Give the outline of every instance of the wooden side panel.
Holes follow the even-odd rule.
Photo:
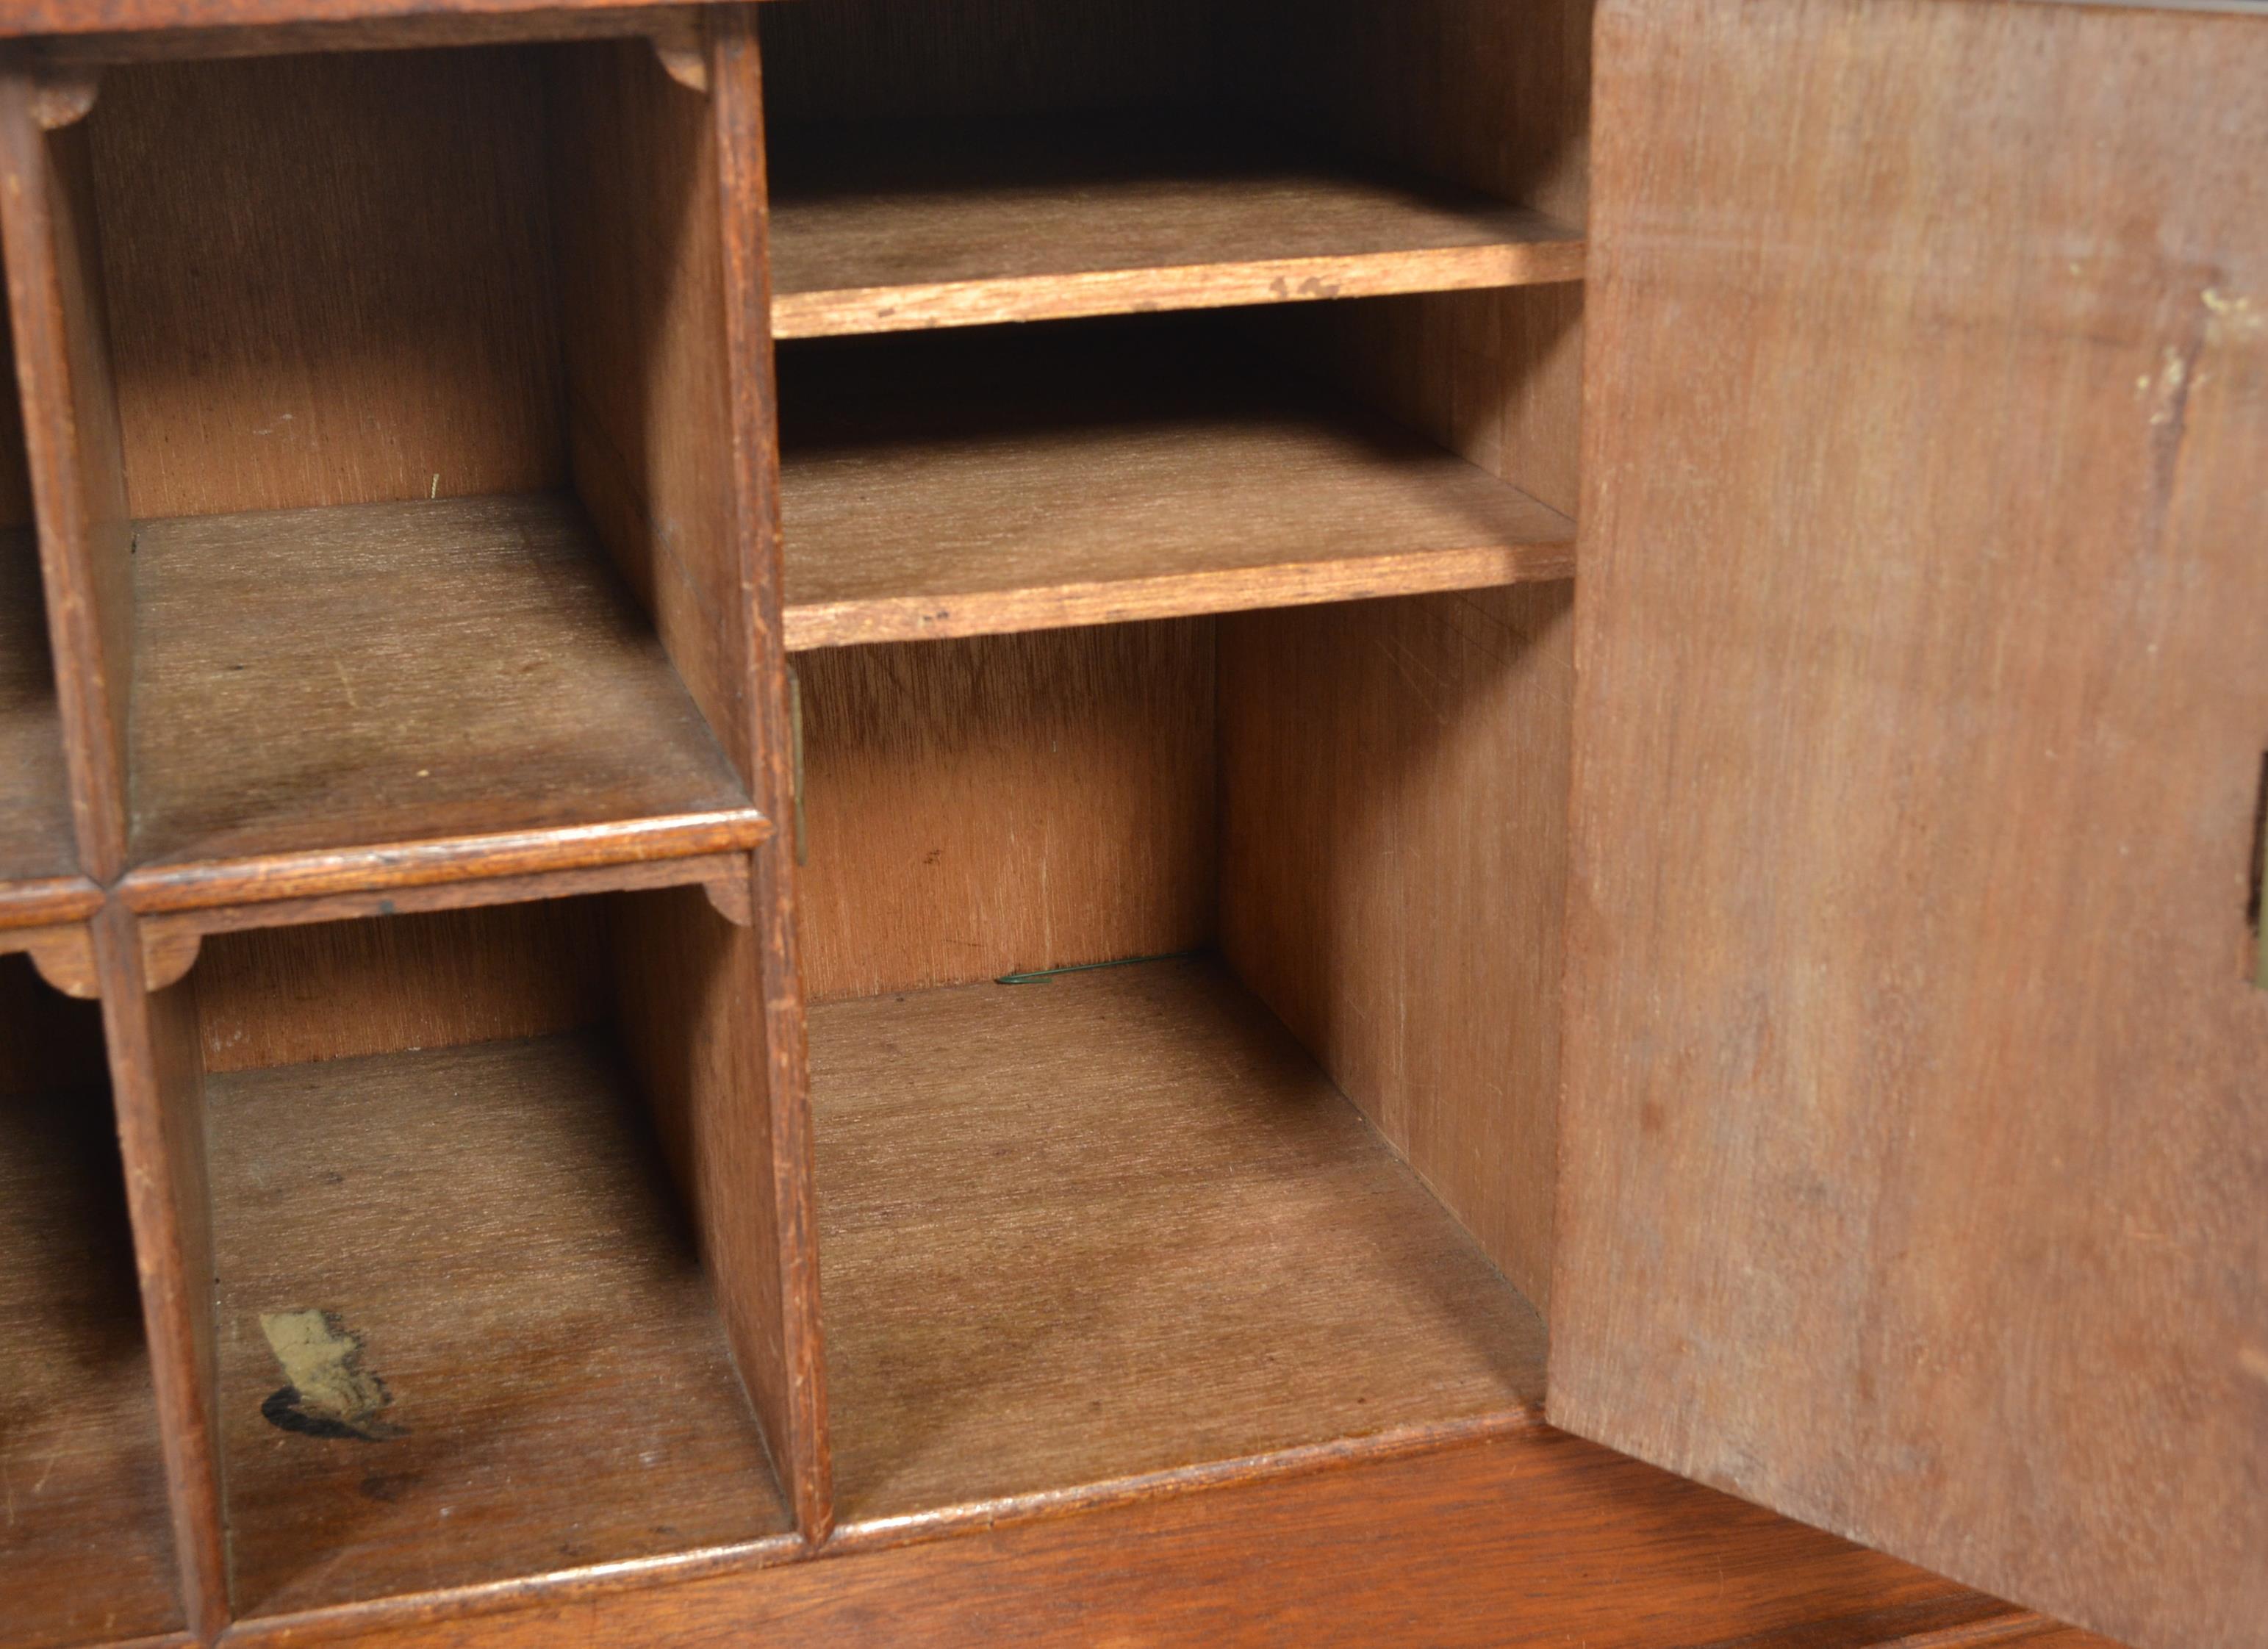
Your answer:
[[[571,430],[576,483],[691,692],[761,808],[776,820],[792,808],[780,615],[776,449],[764,264],[762,116],[752,12],[727,7],[707,15],[708,92],[696,93],[668,77],[644,41],[599,45],[563,54],[554,86],[559,150],[555,178],[566,306]],[[725,923],[694,888],[619,902],[615,926],[622,1036],[644,1083],[700,1231],[739,1370],[756,1406],[783,1484],[806,1538],[823,1538],[831,1516],[819,1329],[809,1132],[792,926],[774,849],[751,861],[756,922],[746,930]]]
[[[2257,1645],[2268,1604],[2268,1000],[2250,979],[2245,905],[2268,717],[2268,18],[2098,8],[1873,0],[1612,0],[1603,16],[1580,637],[1569,1050],[1550,1403],[1561,1424],[2147,1649]]]
[[[1222,814],[1221,946],[1232,966],[1278,1013],[1529,1299],[1542,1301],[1548,1285],[1555,1143],[1569,724],[1565,691],[1572,637],[1569,585],[1561,584],[1247,615],[1222,622],[1220,650]]]
[[[36,77],[19,61],[0,70],[0,239],[4,248],[26,446],[36,514],[80,863],[87,873],[107,881],[123,869],[128,824],[125,725],[131,676],[130,534],[119,415],[114,394],[85,133],[69,129],[50,140],[35,118]]]
[[[327,923],[208,937],[193,973],[205,1070],[217,1072],[548,1034],[599,1023],[608,1017],[605,909],[595,900],[573,900]]]
[[[228,1613],[225,1537],[217,1454],[218,1419],[213,1289],[214,1270],[201,1060],[194,980],[153,993],[145,990],[141,946],[133,917],[114,902],[95,919],[95,939],[112,1079],[172,1505],[182,1601],[190,1629],[210,1636]]]
[[[1353,605],[1326,615],[1241,620],[1223,629],[1224,940],[1229,955],[1533,1300],[1548,1300],[1558,1076],[1557,1001],[1572,657],[1565,589]],[[1244,35],[1244,59],[1256,99],[1325,140],[1546,212],[1580,229],[1587,210],[1590,0],[1419,0],[1391,7],[1332,0],[1270,13],[1272,26]],[[1299,367],[1333,378],[1375,407],[1559,511],[1575,512],[1582,287],[1568,284],[1323,306],[1248,317],[1256,335]]]
[[[124,67],[109,71],[85,130],[92,144],[133,515],[140,518],[539,490],[564,479],[557,333],[543,168],[545,133],[539,63],[530,52],[494,50],[353,54]]]
[[[1181,620],[1005,637],[834,650],[801,656],[806,863],[799,906],[809,993],[821,999],[990,979],[1005,972],[1182,950],[1208,942],[1213,931],[1215,772],[1212,621]]]
[[[743,777],[752,786],[753,548],[737,512],[723,253],[725,211],[752,211],[751,202],[724,202],[713,99],[668,77],[647,42],[631,40],[562,50],[553,82],[559,264],[562,275],[571,444],[576,484],[622,572],[652,616],[666,649]]]

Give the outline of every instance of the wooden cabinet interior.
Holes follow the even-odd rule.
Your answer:
[[[1470,1641],[1725,1642],[1822,1627],[1849,1645],[1946,1631],[1977,1644],[2036,1625],[2018,1611],[1616,1460],[1540,1425],[1554,1173],[1589,7],[1585,0],[819,3],[631,12],[244,4],[229,32],[204,0],[151,0],[99,34],[0,64],[0,195],[37,538],[0,539],[1,738],[68,752],[12,764],[0,806],[0,924],[102,1005],[164,1474],[137,1503],[155,1573],[144,1614],[5,1622],[10,1648],[167,1631],[254,1643],[543,1638],[577,1609],[626,1642],[743,1629],[817,1570],[910,1585],[936,1533],[1020,1564],[1013,1524],[1219,1489],[1331,1564],[1431,1542],[1433,1515],[1521,1529],[1510,1567],[1460,1561],[1428,1584],[1472,1609]],[[1663,1612],[1598,1613],[1624,1572],[1660,1585]],[[1167,1510],[1159,1540],[1212,1540],[1206,1510]],[[72,1012],[10,960],[27,1013]],[[895,1546],[887,1566],[801,1561]]]

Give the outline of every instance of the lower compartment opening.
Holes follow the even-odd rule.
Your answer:
[[[180,990],[198,990],[212,1214],[220,1432],[235,1604],[241,1614],[272,1614],[749,1542],[792,1528],[679,1187],[673,1134],[634,1025],[648,1013],[652,1046],[681,1047],[699,1035],[690,1002],[632,976],[644,954],[628,930],[663,909],[726,952],[743,939],[688,889],[215,937]]]
[[[1540,1417],[1546,1348],[1535,1279],[1547,1273],[1557,927],[1565,864],[1549,804],[1564,793],[1565,586],[1528,586],[1205,619],[805,653],[802,657],[809,852],[801,893],[832,1435],[840,1522],[985,1515],[1207,1466]]]
[[[63,997],[40,983],[25,956],[0,956],[0,1644],[10,1649],[155,1635],[180,1628],[161,1446],[98,1007]]]

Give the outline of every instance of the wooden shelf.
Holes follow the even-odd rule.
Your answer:
[[[1213,961],[1194,959],[824,1005],[812,1011],[810,1034],[836,1483],[846,1523],[963,1507],[1412,1426],[1536,1411],[1543,1394],[1544,1335],[1540,1320],[1266,1010]]]
[[[136,663],[132,701],[133,832],[128,898],[143,909],[670,857],[751,846],[765,828],[643,614],[611,567],[578,504],[563,495],[528,495],[144,520],[136,526]]]
[[[217,1252],[222,1444],[239,1611],[269,1614],[759,1540],[791,1528],[752,1413],[729,1362],[723,1329],[628,1078],[600,1037],[565,1035],[212,1075],[207,1078]],[[375,1438],[313,1434],[277,1394],[291,1384],[270,1334],[347,1347],[358,1336],[360,1371],[391,1399],[359,1422]],[[342,1407],[302,1401],[298,1411],[334,1420]]]
[[[33,534],[22,528],[0,531],[0,921],[34,919],[35,885],[75,877],[77,873],[62,732],[52,660],[46,634],[40,575]]]
[[[1278,140],[1226,129],[1190,129],[1187,112],[1166,111],[1140,121],[828,129],[783,133],[774,144],[771,232],[774,335],[784,339],[1126,313],[1518,285],[1580,279],[1585,250],[1579,232],[1544,215],[1418,179],[1335,164]]]
[[[1575,524],[1513,486],[1222,341],[1167,336],[1139,325],[806,346],[781,354],[787,642],[791,648],[985,634],[1490,585],[1572,574]]]
[[[147,1637],[180,1627],[159,1434],[111,1108],[100,1088],[0,1093],[0,1497],[6,1507],[0,1543],[0,1645],[10,1648]]]

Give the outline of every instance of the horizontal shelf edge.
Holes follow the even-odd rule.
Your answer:
[[[86,878],[73,876],[0,881],[0,930],[45,926],[85,919],[99,909],[104,901],[100,887]]]
[[[1564,235],[1481,246],[1310,256],[1290,259],[1042,274],[855,289],[774,291],[773,335],[781,341],[1123,313],[1505,288],[1582,280],[1587,247],[1570,229]]]
[[[770,837],[772,823],[755,809],[732,810],[619,823],[565,827],[348,849],[281,853],[239,859],[147,865],[130,871],[118,887],[128,907],[142,914],[364,893],[676,858],[755,848]]]
[[[910,595],[788,605],[785,614],[785,644],[791,652],[838,646],[989,635],[1471,589],[1571,578],[1577,571],[1572,523],[1565,541],[1467,550],[1445,550],[1200,571],[1057,586],[929,596]]]

